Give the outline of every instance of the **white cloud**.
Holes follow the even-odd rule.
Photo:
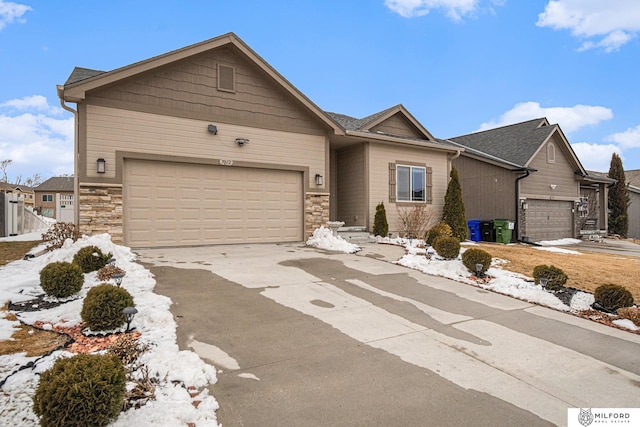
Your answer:
[[[640,0],[614,0],[610,1],[592,0],[552,0],[547,3],[544,12],[540,13],[536,25],[540,27],[549,27],[556,30],[570,30],[574,36],[583,39],[599,39],[598,41],[588,40],[584,42],[578,50],[583,51],[596,48],[601,48],[607,52],[615,51],[635,37],[640,30]]]
[[[11,2],[7,2],[0,0],[0,31],[9,24],[15,21],[20,22],[25,22],[25,19],[22,18],[24,14],[28,11],[33,9],[29,6],[15,3]]]
[[[385,6],[403,17],[408,18],[426,15],[433,9],[444,9],[447,15],[453,20],[458,21],[465,15],[469,14],[475,10],[480,0],[385,0]]]
[[[610,144],[605,145],[599,144],[595,144],[584,142],[570,144],[585,169],[595,171],[606,172],[609,170],[611,158],[614,152],[622,157],[622,152],[618,146]]]
[[[7,170],[10,179],[14,180],[16,176],[20,175],[24,178],[31,176],[37,172],[47,177],[64,173],[73,174],[73,147],[74,121],[73,117],[60,118],[62,113],[56,108],[49,105],[44,97],[38,96],[32,96],[0,103],[0,160],[10,159],[14,161]]]
[[[629,128],[623,132],[615,133],[606,137],[605,140],[607,141],[614,142],[623,148],[640,148],[640,124],[634,128]]]
[[[539,103],[535,102],[526,102],[517,104],[510,110],[501,115],[498,121],[485,122],[481,124],[479,131],[486,130],[507,125],[521,122],[538,118],[546,117],[552,124],[558,123],[563,131],[568,134],[586,126],[594,125],[604,120],[610,120],[613,116],[613,112],[608,108],[598,106],[580,105],[576,105],[572,107],[541,107]]]

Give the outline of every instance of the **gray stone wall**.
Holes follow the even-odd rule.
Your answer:
[[[325,226],[330,217],[330,198],[329,194],[323,193],[307,193],[305,196],[305,224],[304,239],[306,240],[313,234],[314,230],[321,226]]]

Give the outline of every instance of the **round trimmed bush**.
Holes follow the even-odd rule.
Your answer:
[[[435,248],[434,244],[434,240],[440,237],[452,237],[452,232],[451,228],[447,223],[442,222],[427,231],[424,238],[426,244],[434,247]]]
[[[533,275],[536,284],[540,284],[540,278],[546,278],[548,281],[545,289],[552,291],[558,291],[563,289],[568,279],[568,277],[563,270],[552,265],[539,265],[535,267],[534,266]]]
[[[434,244],[434,248],[440,256],[446,259],[455,259],[459,255],[460,251],[460,242],[457,238],[453,237],[440,237],[435,240]]]
[[[112,257],[112,253],[104,254],[97,246],[88,246],[82,248],[74,255],[73,262],[82,268],[83,273],[87,273],[98,270],[105,266],[108,260]]]
[[[473,273],[477,273],[476,264],[482,264],[483,267],[481,271],[483,273],[487,271],[491,264],[492,258],[491,254],[482,249],[478,248],[468,248],[462,255],[462,260],[463,264],[467,269]]]
[[[91,331],[100,331],[113,330],[123,325],[126,321],[124,314],[122,312],[124,308],[134,306],[133,299],[129,293],[124,289],[107,283],[102,283],[89,290],[83,304],[81,312],[81,317]]]
[[[623,286],[612,284],[598,286],[594,292],[595,302],[599,304],[607,310],[614,312],[621,308],[632,306],[634,302],[632,294]]]
[[[47,265],[40,271],[40,282],[41,286],[47,295],[58,298],[65,298],[77,293],[83,287],[84,279],[82,269],[77,265],[66,262],[55,262]]]
[[[42,374],[33,399],[33,410],[40,417],[40,425],[45,426],[105,426],[117,417],[123,407],[125,391],[126,377],[125,370],[121,361],[115,355],[99,355],[81,354],[71,358],[57,359],[52,368]]]

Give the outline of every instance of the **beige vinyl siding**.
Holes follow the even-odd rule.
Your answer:
[[[337,220],[345,222],[345,226],[366,226],[365,203],[365,161],[364,148],[361,144],[356,146],[337,152],[337,178],[339,185],[337,189]]]
[[[515,180],[520,175],[509,170],[470,158],[463,155],[453,160],[453,166],[458,170],[465,210],[466,219],[490,219],[501,218],[515,220]]]
[[[85,163],[88,177],[98,177],[95,165],[96,159],[101,157],[106,160],[107,170],[103,177],[112,178],[116,176],[115,164],[117,151],[188,157],[199,159],[222,159],[276,165],[289,165],[309,168],[309,185],[315,189],[314,177],[317,172],[325,176],[325,137],[321,136],[275,131],[208,121],[204,121],[122,110],[88,105],[87,109],[88,123],[86,132],[87,144]],[[211,123],[217,124],[218,130],[217,136],[207,132],[207,126]],[[235,141],[236,137],[249,138],[249,143],[240,148]]]
[[[530,164],[531,167],[537,170],[528,177],[521,181],[521,197],[554,200],[575,200],[579,198],[579,182],[573,166],[570,164],[562,144],[558,142],[554,141],[555,147],[555,163],[547,163],[547,148],[546,144],[541,148],[536,156]],[[551,189],[551,185],[555,185],[555,189]]]
[[[628,193],[630,197],[630,204],[628,208],[628,212],[629,223],[627,237],[638,239],[640,238],[640,190],[633,189],[629,189]]]
[[[272,79],[256,66],[230,48],[220,48],[154,70],[100,90],[91,91],[86,100],[91,104],[204,120],[214,117],[218,120],[238,125],[248,125],[275,130],[285,130],[318,135],[322,133],[322,126],[317,118],[298,104]],[[235,91],[218,90],[218,65],[234,68]]]
[[[405,146],[388,144],[371,143],[369,149],[369,191],[368,222],[367,227],[371,229],[374,219],[376,205],[382,201],[384,202],[390,232],[397,236],[398,226],[397,205],[406,206],[412,206],[411,202],[393,203],[389,201],[389,163],[423,164],[432,168],[432,203],[427,205],[433,217],[433,226],[441,217],[449,175],[447,154],[443,152],[433,151]]]
[[[371,132],[382,132],[387,134],[419,139],[425,138],[403,115],[396,114],[379,124],[371,128]]]

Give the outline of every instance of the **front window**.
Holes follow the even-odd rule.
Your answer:
[[[398,165],[396,169],[397,177],[396,175],[397,189],[396,201],[401,201],[424,202],[426,199],[425,189],[426,185],[426,171],[425,167],[409,166],[404,166]]]
[[[53,200],[53,195],[51,194],[43,194],[42,197],[42,201],[45,202],[52,202]]]

